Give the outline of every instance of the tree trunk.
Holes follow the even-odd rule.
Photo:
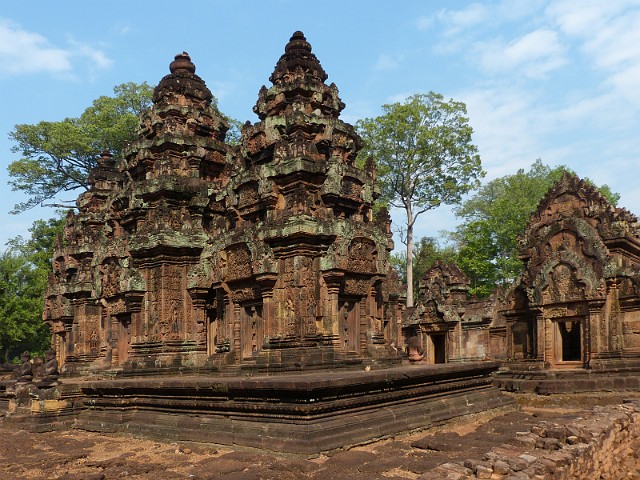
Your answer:
[[[413,297],[413,222],[413,215],[410,206],[406,208],[407,218],[407,240],[406,244],[407,248],[407,253],[406,257],[407,265],[406,274],[407,280],[406,305],[408,308],[413,307],[414,302]]]

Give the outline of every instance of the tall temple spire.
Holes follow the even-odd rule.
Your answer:
[[[176,55],[170,66],[170,73],[163,78],[154,90],[153,99],[153,104],[166,103],[170,103],[175,101],[173,97],[177,95],[185,97],[190,102],[201,102],[207,105],[212,103],[213,96],[210,90],[206,87],[205,83],[199,76],[195,74],[196,68],[189,55],[185,51],[183,53]]]
[[[327,75],[316,56],[312,52],[312,48],[302,32],[296,30],[285,47],[285,52],[278,61],[272,74],[269,79],[274,85],[270,88],[263,87],[260,92],[257,104],[253,109],[262,121],[268,116],[280,116],[286,112],[291,113],[292,110],[303,111],[308,114],[337,118],[340,112],[345,106],[338,96],[338,90],[335,84],[326,85]]]
[[[280,58],[276,65],[275,70],[269,79],[275,86],[284,82],[290,83],[293,80],[300,80],[320,82],[324,82],[328,77],[317,58],[312,52],[312,48],[301,31],[296,31],[291,37],[289,42],[285,47],[285,52]]]

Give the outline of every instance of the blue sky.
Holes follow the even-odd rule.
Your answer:
[[[640,0],[588,0],[420,1],[326,0],[318,3],[295,0],[251,1],[113,1],[105,2],[32,0],[28,2],[3,2],[0,6],[0,165],[0,246],[16,235],[28,235],[27,229],[36,218],[50,218],[50,209],[38,208],[16,216],[7,212],[25,197],[7,187],[6,165],[17,158],[8,135],[14,125],[79,116],[96,97],[112,94],[114,85],[130,81],[158,84],[176,53],[187,51],[226,114],[240,120],[258,121],[251,110],[292,32],[302,29],[347,107],[341,117],[348,122],[380,114],[381,105],[431,90],[467,104],[469,117],[488,180],[528,167],[538,158],[550,166],[564,164],[598,184],[605,183],[622,195],[620,205],[640,215],[639,163],[640,103]],[[441,230],[455,228],[456,220],[448,206],[422,215],[417,223],[417,236],[437,236]],[[75,199],[76,193],[61,194],[59,200]],[[400,214],[394,213],[395,224],[403,222]]]

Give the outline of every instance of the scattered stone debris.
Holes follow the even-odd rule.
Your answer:
[[[0,421],[0,432],[5,440],[0,451],[0,478],[100,479],[109,480],[120,478],[217,479],[229,478],[334,480],[345,475],[358,479],[491,479],[640,479],[640,397],[634,396],[629,403],[621,404],[621,397],[601,398],[564,397],[560,407],[549,407],[556,400],[547,398],[547,406],[539,407],[537,400],[530,406],[523,404],[523,409],[473,415],[421,432],[410,433],[344,450],[336,450],[326,455],[303,456],[281,455],[254,450],[193,443],[166,443],[126,436],[104,435],[81,431],[56,432],[32,434]],[[607,405],[588,406],[606,400]],[[20,455],[26,448],[31,453],[27,456]]]

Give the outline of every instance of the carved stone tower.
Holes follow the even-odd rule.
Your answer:
[[[326,85],[327,76],[301,32],[295,32],[270,78],[274,86],[261,88],[255,110],[260,122],[244,126],[239,146],[230,147],[224,140],[229,126],[211,103],[212,97],[187,54],[178,55],[155,90],[152,109],[142,117],[137,140],[127,147],[119,165],[105,152],[91,176],[91,189],[78,199],[78,214],[68,216],[65,241],[56,248],[54,270],[47,294],[45,318],[52,329],[66,371],[116,369],[138,372],[178,369],[245,368],[275,370],[356,364],[371,359],[390,361],[397,357],[389,344],[400,342],[397,294],[385,280],[390,269],[388,258],[392,246],[388,215],[373,219],[372,206],[375,196],[375,168],[371,160],[361,169],[354,163],[361,141],[352,127],[338,118],[343,105],[334,84]]]

